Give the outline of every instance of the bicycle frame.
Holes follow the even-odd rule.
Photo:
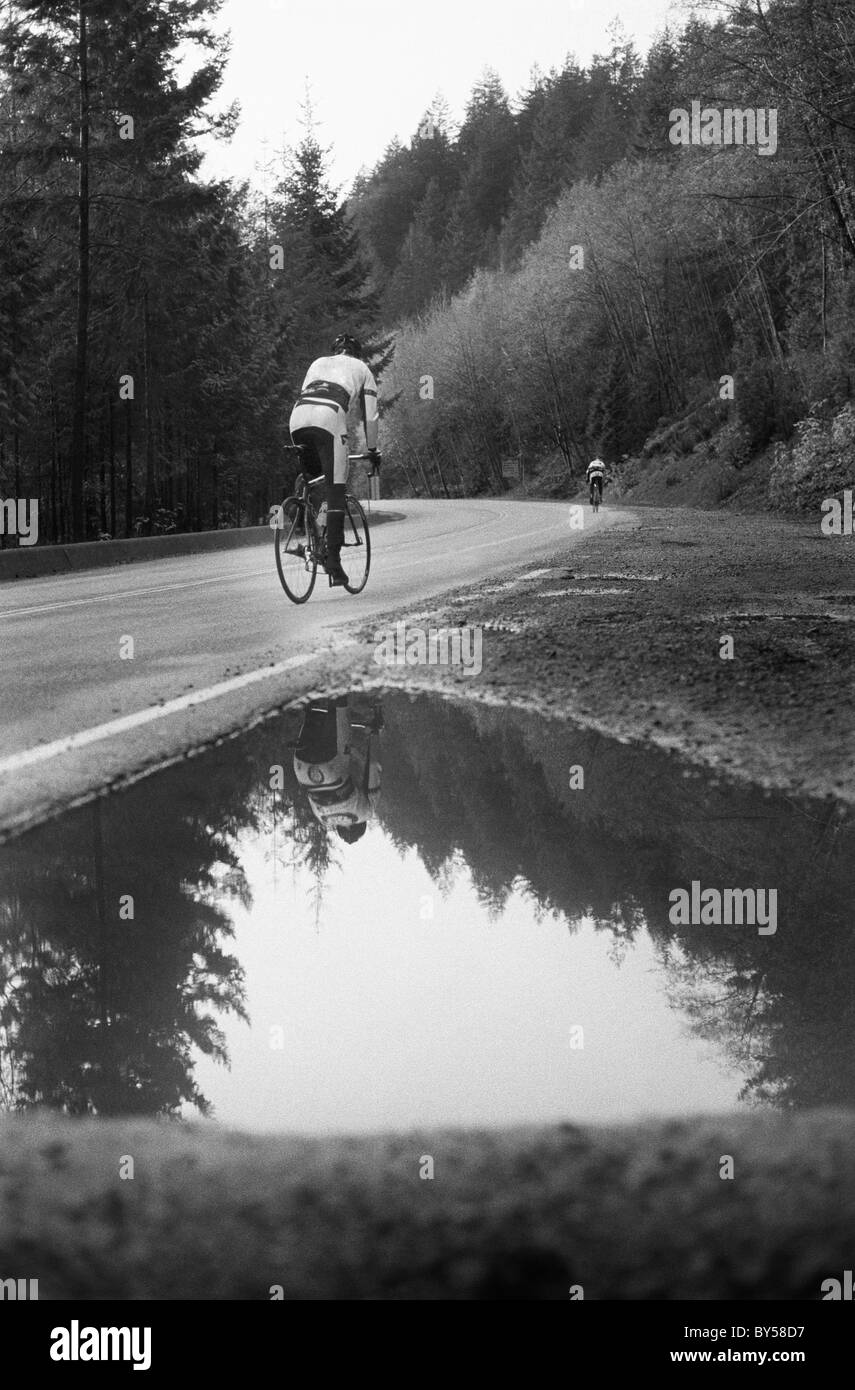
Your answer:
[[[295,486],[295,492],[301,485],[307,489],[315,486],[324,481],[324,475],[311,479],[306,478],[305,470],[303,468]],[[370,456],[366,453],[348,454],[348,471],[345,481],[345,487],[349,486],[351,467],[355,463],[366,461]],[[303,445],[284,445],[285,452],[296,452],[300,457],[302,463],[305,459],[305,449]],[[371,499],[369,490],[369,496],[366,500],[368,513],[371,513]]]
[[[314,587],[316,570],[320,567],[327,574],[326,527],[319,519],[326,501],[320,502],[316,489],[327,480],[323,474],[310,478],[303,469],[295,482],[293,493],[270,510],[270,527],[276,534],[276,557],[280,580],[292,601],[299,603],[307,601]],[[306,552],[312,568],[312,576],[304,597],[297,597],[287,581],[282,569],[279,533],[286,530],[286,509],[291,504],[297,504],[296,519],[292,510],[291,530],[285,543],[287,548],[296,526],[300,526],[300,512],[306,523]],[[354,545],[365,552],[364,573],[356,589],[345,580],[345,585],[351,593],[361,593],[368,579],[371,552],[369,523],[358,499],[346,491],[347,479],[345,485],[345,508],[355,542],[344,541],[344,545]],[[367,455],[348,455],[348,479],[351,463],[362,460]],[[303,460],[305,455],[301,446],[289,446],[292,450],[299,451]],[[297,553],[303,554],[301,547]]]

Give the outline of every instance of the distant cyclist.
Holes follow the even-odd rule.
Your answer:
[[[587,471],[587,478],[589,486],[591,504],[593,505],[595,498],[595,489],[598,490],[600,504],[602,500],[606,469],[604,462],[596,457],[589,465]]]
[[[345,498],[348,469],[347,415],[358,403],[364,425],[367,449],[373,470],[379,466],[378,440],[379,422],[376,380],[363,359],[363,350],[359,339],[343,333],[334,342],[332,355],[316,359],[308,369],[299,398],[289,419],[292,441],[306,450],[305,468],[311,477],[323,474],[326,482],[327,524],[326,530],[327,570],[334,585],[344,585],[348,580],[340,559],[344,535]]]

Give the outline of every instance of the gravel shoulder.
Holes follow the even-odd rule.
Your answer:
[[[453,690],[471,698],[522,705],[558,717],[569,718],[625,740],[639,740],[677,751],[690,760],[767,787],[855,802],[855,537],[825,538],[818,527],[761,516],[635,507],[606,529],[586,511],[586,532],[571,539],[549,559],[516,569],[496,581],[447,595],[437,608],[388,614],[388,622],[403,619],[413,625],[475,625],[483,628],[483,670],[477,675],[453,668],[383,669],[385,683]],[[360,634],[367,641],[382,624],[374,622]]]

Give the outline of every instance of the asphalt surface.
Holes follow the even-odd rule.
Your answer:
[[[455,585],[472,584],[574,543],[584,533],[571,531],[569,503],[457,502],[386,502],[387,510],[407,513],[404,520],[377,527],[372,534],[372,571],[367,589],[357,598],[319,582],[309,603],[300,608],[289,603],[277,580],[272,544],[236,552],[169,559],[125,568],[15,582],[0,588],[2,747],[0,751],[0,834],[26,826],[105,787],[126,780],[253,722],[264,713],[348,673],[348,650],[341,629],[399,605],[421,604]],[[628,519],[628,513],[602,512],[595,524],[600,531]],[[122,642],[133,638],[133,659],[122,659]]]

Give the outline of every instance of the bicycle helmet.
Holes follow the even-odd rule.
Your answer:
[[[362,360],[363,354],[363,350],[361,342],[355,337],[346,333],[338,335],[333,345],[333,351],[334,355],[345,354]]]

